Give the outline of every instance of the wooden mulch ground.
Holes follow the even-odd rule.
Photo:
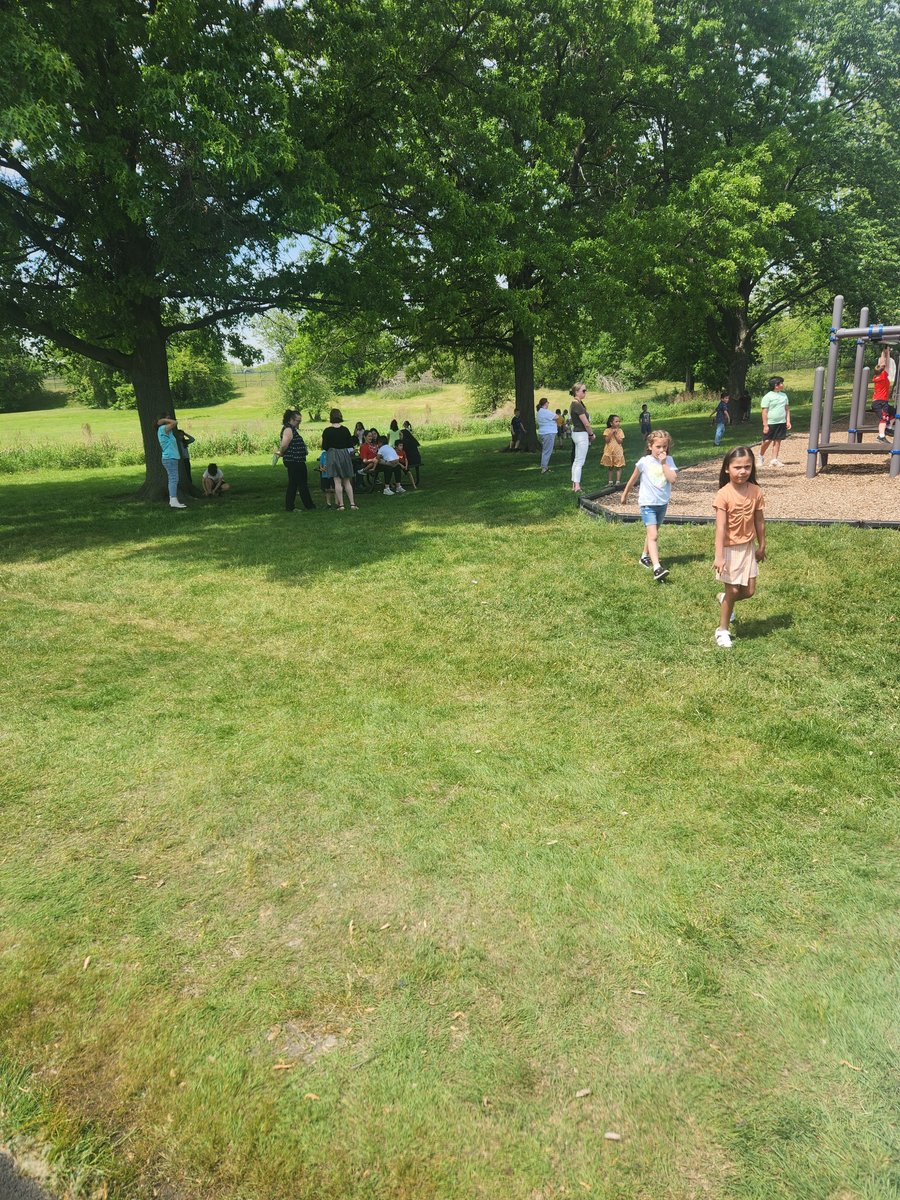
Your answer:
[[[890,444],[886,446],[884,456],[841,455],[831,457],[829,467],[811,480],[805,476],[808,440],[806,432],[790,435],[781,446],[782,468],[771,468],[768,464],[757,470],[757,481],[765,493],[767,520],[855,523],[874,524],[900,527],[900,477],[890,478],[888,469]],[[673,487],[666,521],[714,521],[712,503],[717,490],[721,456],[678,471],[678,481]],[[582,506],[594,515],[620,520],[639,520],[636,486],[626,506],[621,506],[617,493],[601,493],[582,499]],[[835,424],[832,440],[843,441],[848,425]],[[760,447],[757,440],[751,445],[756,453]]]

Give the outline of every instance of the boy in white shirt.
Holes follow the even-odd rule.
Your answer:
[[[216,463],[209,463],[207,469],[203,472],[202,480],[204,495],[208,497],[222,494],[230,490],[230,486],[224,480],[224,474],[218,467]]]

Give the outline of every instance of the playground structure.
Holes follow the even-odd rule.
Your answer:
[[[864,423],[867,410],[870,368],[864,367],[865,351],[869,344],[893,346],[900,343],[900,326],[868,325],[869,308],[861,309],[858,326],[844,328],[840,326],[845,298],[839,294],[834,301],[827,368],[817,367],[815,373],[806,474],[811,480],[816,475],[819,456],[823,469],[827,467],[829,456],[835,454],[888,454],[890,477],[900,476],[900,420],[895,419],[892,445],[874,441],[863,443],[863,433],[874,431],[878,427]],[[831,435],[837,370],[841,341],[856,339],[856,351],[847,442],[833,442]],[[892,404],[896,407],[900,385],[900,370],[892,385]]]

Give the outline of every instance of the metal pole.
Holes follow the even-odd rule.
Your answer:
[[[844,300],[843,295],[837,295],[834,301],[830,334],[829,338],[830,344],[827,368],[827,377],[825,386],[824,405],[820,444],[827,444],[830,440],[837,366],[840,347],[839,333],[841,316],[843,312]]]
[[[866,339],[858,338],[854,367],[853,385],[848,433],[848,444],[861,440],[861,434],[857,435],[857,430],[863,423],[859,405],[860,386],[861,376],[865,355]],[[867,325],[869,312],[868,307],[863,307],[860,312],[859,322],[861,327]]]
[[[833,333],[839,339],[845,339],[863,337],[873,341],[879,342],[886,338],[891,338],[900,335],[900,326],[889,326],[870,324],[863,327],[834,328]]]
[[[863,369],[861,381],[859,401],[858,405],[859,417],[859,425],[861,429],[864,420],[868,405],[868,389],[871,372],[871,368],[867,367]],[[862,441],[862,434],[860,433],[858,441]]]
[[[894,430],[889,469],[890,477],[895,478],[900,476],[900,412],[895,412],[894,423]],[[898,368],[894,391],[895,404],[900,394],[900,368]]]
[[[808,479],[814,478],[817,470],[819,434],[822,412],[822,402],[825,371],[825,367],[816,367],[815,372],[809,435],[809,446],[807,454],[806,475]],[[898,464],[900,464],[900,456],[898,456]]]

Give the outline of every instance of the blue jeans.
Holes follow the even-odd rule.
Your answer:
[[[179,477],[179,473],[180,459],[176,459],[164,458],[162,461],[168,477],[168,490],[170,499],[177,498],[177,492]]]
[[[714,439],[714,443],[716,446],[720,445],[725,429],[725,422],[718,422],[715,428]]]
[[[545,470],[548,466],[555,444],[557,436],[555,432],[546,434],[541,436],[542,451],[541,456],[541,469]]]

